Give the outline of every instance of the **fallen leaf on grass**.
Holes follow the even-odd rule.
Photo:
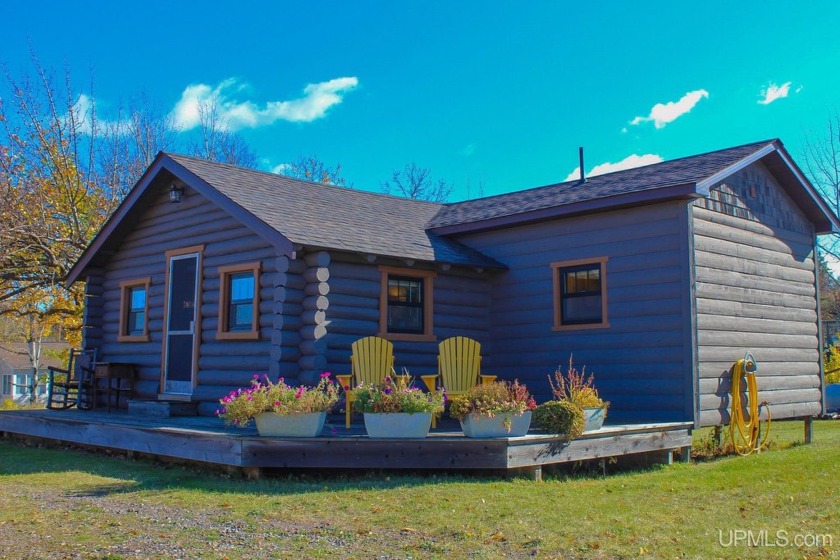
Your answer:
[[[505,542],[508,540],[506,536],[501,532],[497,532],[492,535],[486,543],[488,543],[492,541],[495,542]]]
[[[405,527],[401,529],[402,534],[403,533],[416,533],[417,531],[416,529],[409,527]]]

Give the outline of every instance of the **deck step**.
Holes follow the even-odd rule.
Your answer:
[[[130,400],[128,403],[128,414],[132,416],[143,416],[155,418],[160,418],[190,416],[198,416],[198,402],[180,401],[138,400]]]

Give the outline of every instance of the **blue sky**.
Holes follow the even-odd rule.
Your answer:
[[[453,201],[478,194],[479,186],[488,195],[564,181],[578,166],[577,146],[585,146],[587,171],[604,164],[669,159],[779,136],[797,160],[807,133],[823,134],[829,113],[840,109],[840,2],[711,2],[696,4],[668,2],[298,2],[203,2],[199,4],[147,1],[142,3],[56,2],[9,2],[0,21],[0,60],[15,75],[29,68],[30,44],[44,65],[61,71],[66,64],[82,92],[87,92],[92,72],[96,104],[101,118],[141,91],[172,113],[185,130],[194,124],[195,103],[215,96],[233,128],[243,134],[270,170],[303,154],[316,154],[329,165],[342,163],[344,176],[358,188],[377,190],[393,171],[413,161],[455,186]]]

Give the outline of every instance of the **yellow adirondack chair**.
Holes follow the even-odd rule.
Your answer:
[[[475,340],[465,337],[459,336],[446,339],[439,344],[438,367],[438,372],[440,383],[445,390],[448,397],[465,393],[472,387],[480,383],[492,383],[495,379],[496,375],[481,375],[481,344]]]
[[[379,337],[372,336],[356,340],[351,346],[352,350],[351,358],[351,374],[338,376],[339,381],[345,388],[349,387],[351,389],[361,384],[381,383],[387,376],[392,375],[394,365],[393,344],[389,341]],[[352,404],[354,400],[351,393],[346,392],[346,426],[349,430],[352,414]]]

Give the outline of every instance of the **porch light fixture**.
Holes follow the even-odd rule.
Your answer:
[[[169,201],[172,203],[180,203],[186,190],[182,187],[178,186],[178,183],[173,182],[169,190]]]

